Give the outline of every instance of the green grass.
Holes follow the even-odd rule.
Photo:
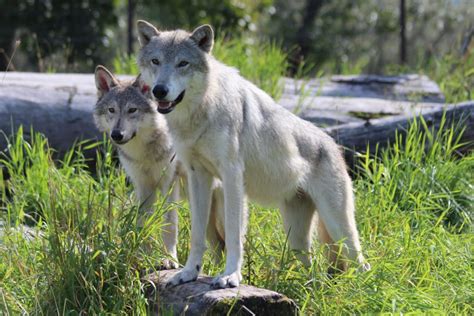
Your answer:
[[[384,70],[385,74],[415,73],[424,74],[437,83],[445,97],[447,103],[456,103],[474,99],[474,51],[469,53],[462,57],[458,56],[457,53],[453,54],[449,54],[441,57],[433,57],[426,61],[420,61],[419,65],[414,70],[406,66],[394,65],[387,65]]]
[[[464,57],[460,57],[452,55],[448,55],[440,58],[430,60],[429,63],[420,70],[436,82],[437,82],[443,92],[446,96],[447,102],[451,103],[455,103],[474,99],[474,52],[471,52]]]
[[[246,43],[241,39],[233,39],[229,40],[222,40],[216,41],[213,49],[213,53],[216,58],[226,64],[237,68],[244,77],[252,82],[265,91],[274,98],[277,99],[281,96],[283,88],[280,82],[280,78],[285,75],[288,66],[287,61],[287,56],[276,43]]]
[[[244,282],[282,292],[295,299],[304,314],[379,313],[453,313],[470,314],[474,312],[473,230],[472,221],[474,161],[473,153],[461,158],[454,154],[459,148],[453,127],[445,126],[442,133],[434,135],[421,123],[413,123],[405,138],[399,137],[390,149],[379,153],[378,158],[362,155],[358,178],[354,184],[357,201],[357,219],[365,253],[373,268],[369,273],[357,274],[352,270],[331,280],[326,275],[327,263],[317,242],[313,249],[314,265],[308,269],[301,266],[287,249],[285,235],[280,225],[281,220],[277,211],[252,205],[243,272]],[[28,143],[20,129],[11,141],[9,156],[0,161],[9,175],[9,180],[0,181],[3,202],[0,217],[6,224],[0,243],[0,310],[5,314],[125,314],[142,314],[148,309],[139,272],[156,264],[164,257],[159,239],[160,219],[165,207],[162,200],[158,201],[156,215],[142,231],[136,227],[137,206],[132,202],[133,192],[126,182],[124,173],[115,167],[109,144],[95,145],[101,149],[94,177],[86,169],[86,161],[81,156],[81,144],[60,162],[54,162],[45,139],[37,133]],[[189,250],[189,228],[188,206],[184,203],[180,208],[180,232],[179,259],[184,263]],[[41,234],[32,240],[25,238],[19,229],[26,222]],[[203,272],[213,274],[220,272],[223,266],[216,266],[206,257]],[[151,243],[157,250],[150,254],[142,250]]]

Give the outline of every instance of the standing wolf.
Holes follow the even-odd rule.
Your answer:
[[[225,212],[225,242],[227,249],[225,272],[214,279],[214,287],[234,287],[240,284],[246,221],[247,196],[262,204],[279,206],[291,248],[299,251],[299,257],[306,264],[310,264],[309,250],[311,245],[314,217],[319,214],[318,228],[320,240],[332,246],[329,256],[333,265],[338,265],[335,242],[342,241],[344,255],[358,264],[362,271],[370,268],[362,255],[354,215],[354,202],[351,182],[339,148],[330,137],[312,124],[299,118],[275,103],[267,94],[239,75],[238,71],[223,64],[212,57],[210,53],[213,45],[213,29],[208,25],[200,26],[191,33],[180,30],[168,32],[160,32],[152,25],[144,21],[138,21],[139,39],[142,47],[137,58],[144,81],[152,87],[153,94],[158,101],[158,112],[165,114],[178,156],[188,172],[191,210],[191,250],[186,264],[182,271],[171,280],[169,284],[178,284],[195,280],[198,276],[205,247],[205,235],[211,197],[211,185],[214,177],[221,179],[223,184]]]
[[[108,134],[117,149],[120,162],[133,183],[141,208],[146,213],[152,213],[154,204],[157,198],[157,189],[170,203],[179,201],[178,175],[185,180],[185,176],[176,159],[165,118],[156,111],[156,104],[152,103],[149,87],[142,82],[139,77],[132,82],[119,82],[104,66],[97,66],[95,74],[95,79],[98,92],[98,99],[94,113],[95,122],[99,130]],[[222,221],[223,214],[222,195],[219,182],[215,180],[210,224],[207,232],[209,241],[217,259],[224,247]],[[162,264],[167,268],[177,267],[177,250],[178,217],[175,209],[171,209],[165,215],[162,237],[166,250],[173,260],[167,260]],[[145,218],[141,216],[141,223]]]

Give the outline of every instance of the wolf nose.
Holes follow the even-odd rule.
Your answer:
[[[169,91],[169,89],[164,85],[156,85],[153,89],[153,95],[159,100],[164,99],[168,93]]]
[[[113,130],[111,134],[111,138],[115,141],[120,141],[122,140],[124,136],[122,132],[119,130]]]

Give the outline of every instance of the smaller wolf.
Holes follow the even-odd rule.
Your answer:
[[[111,72],[102,66],[97,66],[95,73],[95,80],[98,93],[98,99],[94,113],[94,120],[99,130],[107,133],[117,150],[120,162],[124,168],[134,186],[138,200],[145,215],[153,212],[153,206],[157,198],[156,192],[158,188],[162,196],[166,196],[168,203],[176,203],[180,198],[179,193],[178,176],[185,180],[185,175],[178,161],[174,157],[174,152],[166,121],[162,115],[158,113],[149,93],[149,87],[142,82],[139,75],[133,82],[122,82],[116,79]],[[223,218],[218,216],[218,208],[223,215],[223,199],[219,183],[216,181],[211,210],[210,224],[206,234],[216,257],[218,261],[224,248]],[[177,268],[178,264],[177,256],[178,216],[175,209],[171,209],[165,216],[162,238],[167,252],[173,260],[166,260],[162,265],[166,268]],[[145,218],[141,216],[139,220],[142,224]]]

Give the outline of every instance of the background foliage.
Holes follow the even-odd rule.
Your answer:
[[[210,23],[215,27],[219,38],[244,38],[247,43],[272,41],[282,45],[288,55],[289,74],[293,74],[303,58],[307,64],[332,73],[350,70],[352,66],[360,72],[385,73],[388,65],[399,64],[399,0],[296,0],[292,1],[274,0],[200,0],[186,1],[182,0],[134,1],[134,18],[148,19],[163,29],[181,28],[191,29],[202,23]],[[64,71],[76,71],[91,72],[95,64],[104,63],[127,53],[128,0],[91,0],[69,1],[45,0],[22,0],[16,1],[0,0],[0,55],[0,69],[5,69],[7,60],[12,54],[17,40],[22,40],[12,64],[17,70]],[[474,7],[471,0],[417,0],[406,2],[408,56],[407,65],[413,68],[429,65],[432,61],[448,54],[461,58],[472,53],[470,42],[474,35]]]
[[[46,1],[36,0],[24,0],[16,1],[0,0],[0,46],[5,52],[0,58],[0,69],[3,70],[8,57],[12,55],[12,51],[16,41],[20,40],[19,52],[17,56],[18,60],[13,60],[13,65],[18,64],[18,70],[34,69],[41,71],[52,69],[92,69],[95,63],[106,56],[106,51],[110,44],[110,34],[106,35],[107,27],[117,24],[117,16],[114,12],[116,7],[112,1],[104,0],[84,0],[70,1],[50,0]]]

